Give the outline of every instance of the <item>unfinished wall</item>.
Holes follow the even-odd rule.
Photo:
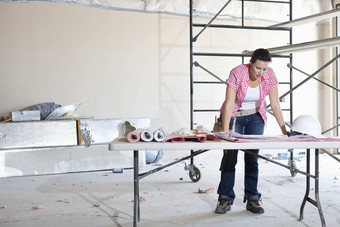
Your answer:
[[[2,32],[0,39],[0,94],[1,100],[0,115],[37,103],[51,101],[64,105],[79,102],[83,103],[77,111],[81,115],[105,118],[150,117],[155,127],[163,126],[173,130],[184,127],[190,127],[189,84],[189,18],[177,16],[114,11],[72,5],[53,3],[28,3],[24,4],[0,2],[0,28]],[[202,38],[200,45],[220,51],[238,52],[259,47],[272,47],[282,41],[282,34],[277,33],[268,38],[267,34],[256,31],[229,31],[225,33],[216,30],[207,32]],[[306,87],[297,91],[294,97],[294,115],[312,114],[321,119],[324,112],[320,110],[318,105],[324,103],[323,109],[327,109],[325,100],[328,101],[333,94],[320,95],[326,89],[315,82],[310,81]],[[310,51],[294,55],[294,65],[311,74],[323,63],[330,59],[329,52]],[[329,31],[327,22],[322,24],[311,24],[298,28],[294,28],[294,43],[309,41],[328,36]],[[224,87],[195,90],[199,93],[196,104],[217,108],[224,99]],[[330,3],[319,4],[317,0],[294,2],[294,18],[324,11],[330,7]],[[225,80],[231,68],[241,62],[237,60],[216,59],[204,60],[210,68]],[[287,78],[286,63],[274,59],[272,66],[279,77]],[[280,133],[274,119],[270,119],[268,129],[269,133]],[[203,121],[208,129],[212,127],[213,115],[200,117],[210,120]],[[305,76],[295,74],[294,79],[295,84]],[[269,22],[254,21],[247,24],[269,24]],[[307,100],[313,100],[313,105],[305,105]],[[327,119],[334,113],[331,109],[327,114]],[[280,94],[286,92],[286,87],[281,87]],[[229,25],[240,21],[227,21]],[[325,129],[332,123],[325,122]]]

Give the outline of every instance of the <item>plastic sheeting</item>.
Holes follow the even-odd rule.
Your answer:
[[[132,11],[150,13],[163,13],[184,16],[189,16],[189,0],[45,0],[0,0],[0,1],[11,2],[54,2],[79,5],[102,8],[110,10]],[[265,2],[247,1],[244,2],[245,6],[244,17],[246,19],[271,21],[280,22],[288,20],[289,4],[278,0],[276,1]],[[193,16],[196,17],[210,18],[214,17],[219,10],[229,1],[227,0],[193,0]],[[236,20],[242,17],[242,1],[238,0],[232,0],[216,19],[219,20]],[[282,3],[274,3],[276,2],[280,2]]]

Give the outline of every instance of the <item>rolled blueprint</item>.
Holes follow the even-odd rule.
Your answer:
[[[141,132],[144,130],[142,129],[137,129],[133,131],[129,133],[128,133],[127,137],[128,141],[132,143],[136,143],[140,141],[141,137]]]
[[[178,137],[171,138],[170,141],[173,142],[185,142],[185,138],[183,137],[182,137],[176,136]]]
[[[161,141],[165,140],[165,139],[167,135],[167,131],[163,128],[161,128],[157,130],[154,132],[154,140],[158,142],[162,142]]]
[[[206,135],[198,134],[197,136],[196,134],[196,139],[200,142],[206,142],[207,140],[207,139]]]
[[[206,135],[206,139],[209,140],[220,141],[220,139],[211,132],[202,126],[200,124],[196,129],[198,134],[201,135]],[[206,142],[204,141],[199,141],[202,142]]]
[[[140,137],[142,141],[147,142],[148,142],[152,141],[154,137],[153,133],[151,129],[144,129],[141,133]]]
[[[196,128],[198,134],[207,134],[212,133],[210,131],[205,128],[201,125],[198,125]]]
[[[196,130],[190,130],[185,128],[181,129],[178,131],[173,132],[167,135],[163,142],[168,142],[166,141],[173,142],[181,142],[192,141],[205,142],[208,140],[221,141],[218,137],[202,126],[198,126]]]

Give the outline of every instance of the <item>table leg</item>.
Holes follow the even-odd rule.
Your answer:
[[[326,225],[319,197],[319,149],[315,149],[315,174],[316,175],[312,176],[315,180],[315,200],[309,197],[310,187],[310,177],[311,179],[310,170],[310,149],[307,149],[306,166],[306,173],[307,171],[306,178],[306,190],[305,195],[300,208],[300,216],[299,220],[303,220],[303,212],[305,205],[307,201],[309,202],[318,208],[319,213],[321,221],[322,227],[325,227]]]
[[[309,177],[310,171],[310,149],[307,149],[306,160],[306,174],[307,172],[306,179],[306,190],[305,195],[300,208],[300,216],[299,220],[303,220],[303,214],[304,208],[308,198],[310,190],[310,175]]]
[[[318,209],[321,221],[323,227],[327,226],[326,225],[323,213],[321,206],[320,200],[319,197],[319,149],[315,149],[315,199],[316,205]]]
[[[134,215],[133,226],[136,227],[137,227],[137,222],[141,221],[140,220],[140,213],[139,194],[139,152],[138,150],[134,150]]]

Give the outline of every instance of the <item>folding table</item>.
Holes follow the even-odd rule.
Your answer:
[[[134,226],[136,226],[140,220],[139,188],[139,180],[162,169],[179,162],[184,159],[190,158],[210,150],[221,150],[225,149],[234,150],[238,149],[246,152],[250,149],[306,149],[306,172],[301,171],[292,167],[273,161],[275,163],[292,170],[305,175],[306,177],[306,191],[300,207],[300,216],[299,220],[303,220],[303,213],[306,202],[310,203],[318,208],[322,226],[326,226],[325,220],[321,206],[319,195],[319,155],[320,149],[340,148],[340,140],[328,141],[317,140],[313,141],[279,141],[269,140],[257,142],[228,142],[223,140],[222,142],[208,141],[203,143],[190,141],[188,142],[146,142],[130,143],[126,141],[122,141],[122,138],[117,138],[109,144],[109,150],[116,151],[133,151],[134,157],[134,212]],[[194,150],[192,154],[177,161],[154,169],[144,173],[139,173],[139,150]],[[311,175],[310,166],[311,148],[315,150],[315,173]],[[315,200],[309,197],[310,187],[310,180],[312,177],[315,181],[314,191],[315,195]],[[267,160],[267,158],[260,155],[255,155],[259,157]]]

